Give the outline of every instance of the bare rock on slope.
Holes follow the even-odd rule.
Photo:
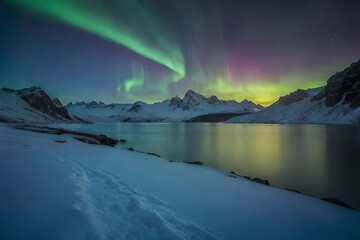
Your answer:
[[[300,101],[304,99],[309,96],[308,92],[307,91],[302,89],[299,89],[294,92],[290,93],[289,95],[283,96],[279,98],[278,103],[282,105],[286,105],[286,106],[290,104],[291,103]]]
[[[345,104],[350,103],[351,108],[356,108],[360,106],[360,60],[348,66],[345,70],[344,70],[333,75],[327,82],[327,84],[323,90],[317,95],[312,98],[312,101],[320,100],[325,98],[325,104],[328,108],[334,106],[342,101]]]
[[[32,88],[27,88],[19,90],[16,91],[17,96],[18,95],[32,107],[48,115],[57,119],[61,119],[62,118],[68,120],[74,120],[69,116],[68,112],[65,107],[61,104],[60,100],[56,98],[52,101],[51,99],[46,92],[39,87],[30,87]]]

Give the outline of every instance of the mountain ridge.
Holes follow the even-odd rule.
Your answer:
[[[0,89],[0,122],[19,123],[41,123],[64,122],[82,122],[82,120],[75,116],[71,116],[58,98],[51,99],[47,93],[41,87],[31,87],[17,90],[6,88]]]
[[[129,122],[178,122],[185,121],[198,116],[216,113],[247,113],[261,110],[263,107],[245,99],[244,101],[240,102],[233,100],[220,100],[215,96],[213,95],[208,98],[192,90],[188,90],[183,97],[175,96],[168,100],[151,104],[144,103],[139,101],[132,104],[105,104],[102,102],[97,102],[93,101],[88,103],[83,102],[71,103],[65,106],[71,114],[75,114],[85,119],[96,121],[104,121],[115,120]],[[102,112],[102,115],[98,112]]]
[[[347,124],[360,124],[360,59],[342,71],[336,73],[329,78],[326,85],[323,87],[305,90],[299,89],[285,96],[281,96],[279,100],[260,112],[254,113],[244,116],[240,116],[229,119],[227,122],[234,123],[324,123]]]

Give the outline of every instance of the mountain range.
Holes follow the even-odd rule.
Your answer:
[[[276,102],[266,108],[247,100],[240,102],[232,100],[219,100],[216,96],[206,97],[192,90],[187,91],[183,98],[176,96],[168,100],[151,104],[140,102],[129,104],[120,104],[116,103],[108,104],[93,101],[88,103],[83,102],[70,103],[64,107],[58,98],[51,99],[47,93],[39,87],[34,87],[17,90],[6,88],[0,89],[0,122],[19,123],[42,123],[65,122],[69,123],[90,121],[151,122],[219,122],[225,121],[229,123],[324,123],[347,124],[360,124],[360,59],[344,70],[335,74],[328,79],[326,86],[307,90],[299,89],[285,96],[281,96]]]
[[[143,102],[136,102],[132,104],[106,104],[102,102],[97,102],[93,101],[88,103],[82,102],[71,103],[66,105],[66,109],[72,114],[89,121],[110,121],[133,122],[173,122],[190,121],[194,118],[205,115],[230,114],[229,116],[252,113],[263,109],[263,107],[247,100],[240,102],[232,100],[227,101],[223,100],[219,100],[215,95],[208,98],[192,90],[188,90],[183,98],[176,96],[168,100],[152,104],[148,104]]]
[[[248,115],[231,118],[228,122],[235,123],[324,123],[347,124],[356,124],[360,123],[360,59],[344,70],[335,74],[328,79],[326,86],[318,88],[305,90],[300,89],[286,96],[281,97],[273,104],[260,112],[253,113]]]

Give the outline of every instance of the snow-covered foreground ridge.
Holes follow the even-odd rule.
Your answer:
[[[250,113],[261,110],[263,107],[247,100],[240,102],[232,100],[227,101],[221,100],[214,96],[207,98],[191,90],[188,90],[183,99],[177,96],[165,101],[152,104],[147,104],[143,102],[136,102],[133,104],[105,104],[102,102],[95,102],[95,101],[88,103],[83,102],[71,103],[66,106],[66,109],[72,114],[80,117],[86,120],[93,121],[115,121],[138,122],[179,122],[192,119],[192,118],[208,114],[229,113],[235,113],[239,114],[246,113]]]
[[[200,166],[170,162],[163,159],[143,154],[100,145],[90,145],[73,140],[71,136],[35,133],[14,129],[8,125],[0,125],[0,239],[167,239],[296,239],[360,239],[360,212],[351,210],[303,195],[255,183],[242,178],[232,178],[220,171]],[[61,139],[67,143],[54,142]]]
[[[300,89],[286,96],[281,97],[278,101],[262,111],[247,115],[235,117],[228,120],[228,122],[235,123],[321,123],[356,124],[360,124],[360,60],[354,63],[343,71],[335,74],[327,81],[327,85],[321,88],[304,90]]]

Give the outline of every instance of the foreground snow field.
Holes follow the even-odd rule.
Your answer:
[[[255,183],[242,178],[231,178],[227,174],[211,168],[172,162],[152,156],[105,146],[84,144],[64,135],[59,136],[29,132],[14,129],[8,125],[0,125],[0,239],[175,239],[349,239],[360,239],[360,212],[351,210],[303,195]],[[64,140],[68,143],[59,143],[55,140]]]

